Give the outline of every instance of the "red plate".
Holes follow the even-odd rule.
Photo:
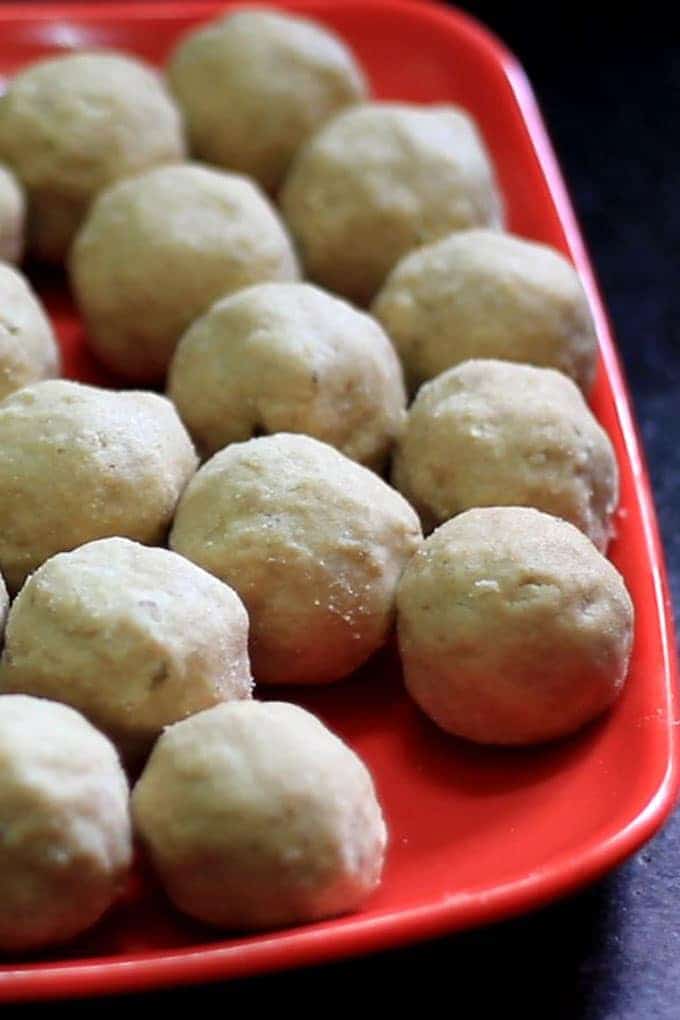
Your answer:
[[[466,16],[425,4],[310,0],[286,5],[331,24],[350,42],[368,70],[378,97],[460,103],[477,118],[499,171],[512,231],[551,244],[572,256],[586,284],[603,352],[592,405],[616,446],[622,477],[622,507],[611,557],[627,579],[637,610],[636,644],[628,686],[612,714],[576,738],[545,750],[505,752],[476,749],[440,735],[405,699],[393,653],[385,654],[347,683],[300,698],[357,748],[373,770],[391,828],[391,845],[384,885],[363,911],[352,917],[244,938],[223,938],[175,915],[149,877],[138,870],[123,903],[100,926],[74,946],[45,958],[5,963],[0,970],[0,998],[26,999],[116,992],[245,975],[379,949],[507,917],[571,891],[617,864],[653,834],[673,805],[678,776],[674,735],[676,670],[669,596],[649,485],[616,352],[579,231],[529,84],[515,60],[495,39]],[[128,49],[156,62],[163,60],[179,34],[225,7],[214,3],[161,3],[155,4],[8,6],[0,7],[0,75],[59,47],[104,46]],[[39,283],[63,340],[68,371],[76,377],[104,381],[83,351],[81,331],[61,280]]]

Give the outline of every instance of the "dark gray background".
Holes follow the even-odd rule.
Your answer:
[[[508,0],[504,3],[470,3],[464,6],[500,34],[521,59],[532,81],[555,143],[610,311],[634,397],[653,480],[676,604],[680,595],[680,387],[680,41],[660,3],[637,3],[609,12],[604,4],[552,3],[537,4]],[[361,960],[229,984],[132,997],[126,1000],[23,1008],[21,1012],[112,1015],[122,1009],[217,1011],[231,1017],[270,1006],[307,1015],[324,1013],[331,1007],[356,1011],[402,1007],[466,1018],[503,1017],[511,1013],[551,1020],[679,1020],[680,1011],[680,815],[675,815],[656,839],[615,873],[575,898],[513,922]]]

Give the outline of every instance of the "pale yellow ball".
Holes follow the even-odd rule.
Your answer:
[[[29,574],[50,557],[96,539],[118,535],[152,545],[164,542],[180,495],[197,467],[197,459],[192,443],[170,401],[154,393],[110,391],[63,380],[50,380],[22,388],[0,403],[0,566],[10,590],[16,592]]]
[[[223,701],[250,697],[252,684],[248,654],[248,616],[238,596],[226,585],[177,554],[164,549],[147,547],[123,538],[105,538],[51,558],[29,577],[13,604],[7,624],[5,647],[0,663],[0,691],[23,693],[60,701],[82,712],[92,723],[105,732],[131,760],[146,752],[165,726]]]
[[[566,522],[529,508],[506,507],[473,509],[437,528],[407,566],[398,589],[398,638],[407,689],[425,713],[445,731],[480,743],[518,745],[542,742],[570,734],[611,706],[624,686],[633,639],[633,606],[620,573],[577,528]]]
[[[18,695],[2,695],[0,699],[0,951],[18,954],[67,941],[95,924],[122,893],[133,855],[128,784],[112,743],[73,709],[50,701]]]
[[[160,164],[178,161],[186,155],[181,117],[156,71],[130,55],[103,51],[60,54],[42,59],[16,74],[0,102],[0,158],[10,165],[25,189],[28,200],[28,242],[32,255],[54,262],[62,262],[95,194],[115,180]]]
[[[496,358],[558,369],[571,377],[588,394],[595,375],[598,347],[595,329],[585,293],[573,265],[553,248],[508,234],[486,230],[460,231],[408,255],[395,266],[373,303],[372,312],[384,326],[401,357],[410,390],[414,393],[421,384],[451,367],[471,358]]]
[[[375,474],[324,443],[307,436],[281,433],[230,445],[201,467],[180,501],[169,541],[175,550],[231,585],[241,596],[249,612],[251,627],[251,656],[256,682],[325,684],[348,675],[384,644],[393,626],[395,590],[403,568],[422,541],[417,514],[402,497]]]
[[[173,51],[168,67],[168,81],[185,115],[192,150],[198,158],[255,177],[267,191],[274,192],[278,188],[298,147],[335,112],[366,97],[368,90],[365,78],[352,53],[339,37],[321,24],[288,13],[263,10],[240,11],[190,32]]]
[[[396,450],[392,470],[393,483],[420,512],[426,531],[471,507],[511,505],[533,507],[566,519],[581,529],[603,551],[612,533],[612,517],[619,501],[618,467],[611,441],[588,407],[577,385],[558,371],[501,361],[480,359],[464,362],[423,385],[410,409],[406,429]]]
[[[118,183],[99,196],[78,234],[71,253],[70,272],[76,300],[86,322],[90,346],[105,366],[133,380],[148,381],[164,377],[179,338],[193,321],[221,297],[252,284],[267,281],[289,281],[299,279],[297,261],[286,231],[273,208],[254,183],[246,178],[193,164],[159,168]]]
[[[490,159],[474,121],[461,109],[451,106],[421,106],[393,103],[367,103],[342,112],[326,124],[299,150],[281,192],[281,209],[296,241],[308,277],[362,305],[371,300],[397,261],[411,250],[456,230],[479,226],[498,227],[502,222],[502,205]]]
[[[285,284],[263,284],[240,291],[216,304],[192,325],[178,345],[169,373],[168,393],[201,451],[210,455],[225,446],[263,433],[294,432],[306,433],[334,446],[352,459],[381,470],[406,420],[406,397],[399,360],[389,340],[375,319],[310,284]]]
[[[61,358],[52,327],[42,304],[24,276],[19,271],[8,265],[0,263],[0,401],[13,392],[31,383],[58,376],[61,365]]]
[[[202,921],[229,930],[265,929],[323,919],[358,909],[381,879],[387,832],[370,774],[358,756],[310,713],[293,704],[253,701],[220,705],[165,730],[132,794],[135,826],[171,899],[180,910]]]

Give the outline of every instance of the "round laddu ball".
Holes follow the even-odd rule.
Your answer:
[[[226,700],[250,697],[252,684],[248,656],[248,616],[239,598],[228,586],[180,556],[165,549],[146,547],[122,538],[108,538],[51,558],[30,576],[12,605],[0,667],[0,691],[35,695],[70,704],[111,737],[127,758],[137,758],[147,750],[164,726]]]
[[[5,627],[9,606],[9,598],[6,586],[1,573],[0,575],[0,648],[2,647]]]
[[[405,422],[406,397],[400,363],[391,343],[375,320],[346,303],[308,284],[262,284],[244,290],[217,303],[190,327],[178,346],[170,369],[168,392],[199,448],[209,455],[234,441],[243,441],[255,435],[284,431],[309,434],[334,446],[351,458],[374,468],[382,468]]]
[[[174,51],[168,67],[169,84],[184,113],[193,153],[205,161],[254,176],[267,191],[277,191],[291,160],[301,143],[335,112],[366,97],[368,90],[365,78],[348,47],[333,32],[309,20],[267,10],[238,11],[188,34]]]
[[[172,548],[233,586],[250,612],[251,656],[256,681],[275,683],[327,683],[348,675],[384,643],[393,625],[395,589],[404,566],[422,541],[418,517],[405,500],[370,470],[359,465],[327,445],[307,436],[282,433],[228,446],[201,467],[180,501],[170,538]]]
[[[577,385],[558,371],[500,361],[470,360],[447,371],[422,387],[411,407],[404,435],[396,449],[392,472],[393,483],[419,511],[426,531],[471,507],[509,505],[530,506],[570,521],[588,535],[598,548],[605,550],[612,531],[612,516],[618,504],[618,467],[610,440],[589,409]]]
[[[458,232],[406,255],[391,272],[371,309],[388,332],[401,358],[410,391],[415,392],[421,384],[460,362],[473,358],[494,358],[555,368],[570,376],[587,394],[594,379],[597,356],[597,339],[585,292],[571,263],[554,249],[507,234],[482,229]]]
[[[18,695],[0,696],[0,951],[18,953],[64,942],[91,927],[117,899],[125,883],[132,856],[132,839],[127,781],[113,745],[75,710],[49,701]]]
[[[138,60],[118,53],[84,52],[51,57],[31,65],[12,80],[0,102],[0,158],[11,166],[26,190],[28,201],[28,237],[30,250],[36,257],[55,262],[62,261],[94,195],[113,181],[160,164],[181,160],[185,154],[181,117],[157,73]]]
[[[40,302],[21,273],[10,266],[0,263],[0,402],[12,392],[36,381],[53,377],[59,374],[61,362],[59,351],[51,325]]]
[[[360,105],[336,116],[301,148],[293,163],[281,194],[281,208],[297,243],[307,273],[313,280],[361,304],[369,303],[396,262],[409,251],[456,230],[479,226],[501,226],[501,204],[489,158],[473,121],[464,111],[451,106],[422,107],[404,104],[376,103]]]
[[[259,929],[318,920],[357,909],[380,882],[386,842],[386,829],[370,774],[358,756],[309,712],[289,703],[253,701],[221,705],[172,726],[162,735],[132,795],[134,823],[170,897],[179,909],[202,921],[226,929]]]
[[[181,334],[221,296],[258,282],[296,280],[299,275],[296,259],[287,235],[273,208],[255,185],[244,177],[189,164],[158,168],[114,185],[98,197],[77,237],[71,253],[70,272],[76,300],[85,319],[90,346],[107,367],[134,380],[147,381],[163,378]]]
[[[17,592],[27,576],[51,556],[99,538],[119,535],[150,544],[163,543],[181,493],[199,463],[189,437],[170,401],[154,393],[109,391],[60,379],[36,383],[12,394],[0,404],[0,567],[11,591]]]
[[[436,529],[407,566],[398,589],[398,638],[407,689],[425,713],[447,732],[481,743],[519,745],[551,740],[573,732],[612,705],[625,683],[633,637],[633,606],[621,576],[582,533],[569,523],[526,507],[472,509]]]
[[[15,177],[8,168],[0,164],[0,261],[14,263],[20,261],[23,254],[24,244],[25,216],[25,201],[23,192]]]

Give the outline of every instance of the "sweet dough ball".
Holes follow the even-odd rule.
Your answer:
[[[227,929],[258,929],[318,920],[357,909],[380,881],[386,842],[386,829],[369,772],[357,755],[310,713],[292,704],[254,701],[221,705],[168,728],[159,741],[133,793],[133,817],[168,894],[180,910],[202,921]]]
[[[27,575],[56,553],[69,550],[95,539],[119,535],[152,545],[163,542],[181,493],[197,467],[197,458],[190,440],[170,401],[154,393],[110,391],[63,380],[36,383],[9,396],[0,406],[0,565],[10,590],[17,592]]]
[[[472,118],[453,106],[424,107],[391,103],[363,104],[337,115],[300,149],[280,195],[282,211],[297,242],[307,276],[361,304],[369,302],[397,261],[410,250],[454,231],[476,226],[500,226],[501,206],[490,161]]]
[[[364,77],[348,47],[328,29],[309,20],[266,10],[242,11],[192,31],[173,52],[168,69],[169,83],[184,113],[193,151],[201,159],[254,176],[269,191],[277,190],[299,145],[335,112],[366,97],[368,90]]]
[[[271,683],[326,683],[348,675],[385,642],[393,623],[395,588],[405,565],[422,540],[418,518],[406,501],[370,470],[360,466],[326,444],[306,436],[282,433],[228,446],[201,467],[180,501],[170,538],[172,548],[233,586],[247,606],[251,624],[251,655],[255,680]]]
[[[415,392],[421,384],[450,367],[471,358],[495,358],[555,368],[572,377],[587,394],[593,382],[597,356],[597,339],[585,292],[571,263],[554,249],[507,234],[481,229],[459,232],[409,254],[395,266],[371,308],[386,329],[400,354],[410,390]]]
[[[24,246],[25,208],[25,201],[23,192],[16,179],[9,169],[0,164],[0,261],[13,263],[21,260]]]
[[[21,273],[8,265],[0,263],[0,402],[10,393],[31,383],[58,375],[61,363],[59,351],[50,323],[40,302]]]
[[[210,454],[232,442],[245,440],[257,434],[285,431],[307,433],[334,446],[353,459],[380,470],[404,424],[406,400],[400,363],[387,336],[373,318],[309,284],[260,284],[222,300],[192,325],[178,346],[169,376],[169,394],[198,446]]]
[[[285,230],[272,207],[252,182],[239,176],[189,164],[158,168],[113,186],[98,197],[74,243],[70,263],[71,280],[79,307],[87,323],[89,344],[107,367],[134,380],[154,380],[164,376],[177,342],[190,323],[222,296],[252,284],[270,280],[296,280],[299,274],[295,256]]]
[[[554,370],[492,360],[471,360],[449,370],[423,386],[410,409],[407,426],[393,462],[393,483],[420,512],[426,531],[472,506],[527,505],[573,522],[603,551],[611,535],[611,519],[618,502],[618,468],[611,442],[590,411],[579,389],[569,378]]]
[[[108,538],[51,558],[30,577],[12,605],[0,667],[0,690],[30,694],[63,702],[77,709],[114,740],[125,755],[133,758],[147,750],[164,726],[226,700],[250,697],[252,685],[248,657],[248,616],[239,598],[228,586],[171,551],[143,546],[122,538]]]
[[[185,154],[181,117],[154,70],[132,57],[106,52],[80,53],[54,56],[34,64],[14,77],[0,103],[0,158],[9,163],[27,191],[29,206],[29,243],[32,253],[40,258],[58,262],[64,260],[75,233],[94,195],[113,181],[159,164],[181,160]]]
[[[447,732],[481,743],[519,745],[551,740],[573,732],[610,706],[621,691],[626,676],[633,637],[633,607],[621,576],[582,533],[568,523],[527,507],[472,509],[440,527],[427,540],[406,568],[398,590],[398,638],[407,689],[425,713]]]
[[[1,573],[0,576],[0,649],[2,646],[4,633],[7,616],[9,608],[9,598],[6,586]]]
[[[124,885],[133,855],[127,780],[111,743],[72,708],[44,700],[18,695],[0,696],[0,951],[18,953],[64,942],[92,926],[117,898]]]

